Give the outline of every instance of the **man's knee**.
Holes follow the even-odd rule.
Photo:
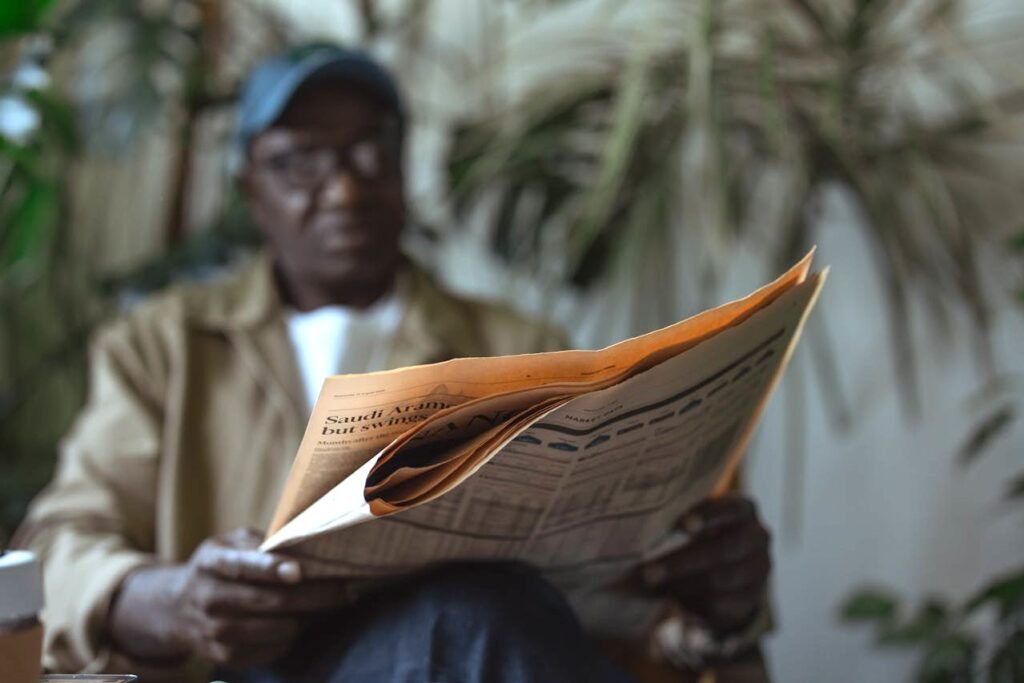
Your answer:
[[[469,563],[442,568],[414,580],[413,596],[414,610],[429,613],[433,621],[462,630],[475,628],[488,630],[523,631],[578,629],[575,616],[558,591],[543,579],[535,569],[519,563]]]
[[[581,630],[575,616],[558,591],[532,569],[521,564],[483,563],[444,566],[386,587],[351,609],[360,616],[352,618],[342,634],[323,629],[319,641],[293,654],[281,680],[324,681],[377,680],[410,681],[512,681],[525,682],[575,680],[622,682],[626,680],[604,662]],[[308,672],[302,676],[289,675],[295,671]]]

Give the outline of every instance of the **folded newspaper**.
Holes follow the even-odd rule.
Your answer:
[[[767,400],[785,368],[827,274],[810,272],[813,251],[778,279],[746,297],[662,329],[595,351],[578,350],[488,358],[467,358],[380,372],[326,378],[262,548],[300,557],[309,574],[377,579],[407,573],[431,564],[459,560],[516,559],[535,565],[574,599],[585,623],[624,622],[624,602],[611,588],[641,562],[661,554],[678,541],[675,523],[689,507],[727,487]]]

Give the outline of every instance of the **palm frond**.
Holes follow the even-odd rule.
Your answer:
[[[653,235],[631,219],[661,178],[677,177],[681,183],[668,191],[664,217],[703,269],[694,281],[712,287],[739,242],[752,238],[765,245],[775,267],[791,260],[829,228],[816,219],[815,208],[823,194],[837,186],[853,199],[887,295],[890,334],[907,406],[915,407],[917,383],[910,314],[921,301],[931,323],[941,330],[958,310],[966,310],[974,322],[979,357],[986,359],[992,305],[979,272],[979,249],[1007,234],[1006,207],[1019,206],[1024,164],[1004,150],[1019,142],[1024,79],[988,68],[980,38],[967,29],[960,0],[816,2],[812,0],[726,0],[718,2],[652,4],[652,23],[618,32],[598,23],[582,24],[577,37],[564,36],[565,54],[549,55],[552,63],[571,63],[570,53],[579,51],[580,77],[574,80],[562,68],[464,120],[454,135],[447,166],[456,214],[467,217],[487,200],[502,208],[490,223],[493,247],[509,262],[577,284],[595,283],[611,264],[606,255]],[[559,233],[568,251],[543,250],[537,234]],[[545,197],[526,219],[519,207],[527,196]],[[478,78],[501,79],[484,65]]]

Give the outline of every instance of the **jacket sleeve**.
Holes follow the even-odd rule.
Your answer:
[[[101,671],[110,665],[111,652],[107,632],[108,611],[121,581],[131,571],[153,561],[156,484],[160,438],[162,382],[155,357],[139,339],[134,323],[125,319],[101,333],[91,348],[89,396],[86,404],[61,446],[55,479],[34,501],[14,542],[37,553],[43,565],[46,606],[44,612],[46,635],[44,662],[48,668],[63,671]]]

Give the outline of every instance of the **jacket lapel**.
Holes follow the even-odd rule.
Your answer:
[[[215,296],[202,297],[192,308],[193,321],[200,326],[225,335],[238,350],[241,357],[265,392],[267,399],[287,420],[289,425],[301,437],[308,415],[307,401],[293,347],[289,338],[275,284],[269,255],[262,253],[248,265],[226,280]]]
[[[256,378],[264,387],[268,399],[289,418],[290,423],[300,426],[297,434],[301,435],[311,408],[308,403],[293,347],[282,317],[264,323],[252,329],[239,332],[231,336],[240,353],[252,359],[251,367]]]
[[[205,294],[190,306],[195,324],[227,336],[236,347],[251,369],[255,379],[263,385],[268,398],[296,427],[300,438],[308,418],[309,408],[298,363],[289,337],[275,284],[270,256],[262,252],[253,262],[225,281],[215,295]],[[410,265],[402,275],[406,306],[388,356],[387,368],[393,368],[439,362],[456,357],[486,355],[488,346],[480,336],[478,315],[474,307],[449,294],[420,269]]]

